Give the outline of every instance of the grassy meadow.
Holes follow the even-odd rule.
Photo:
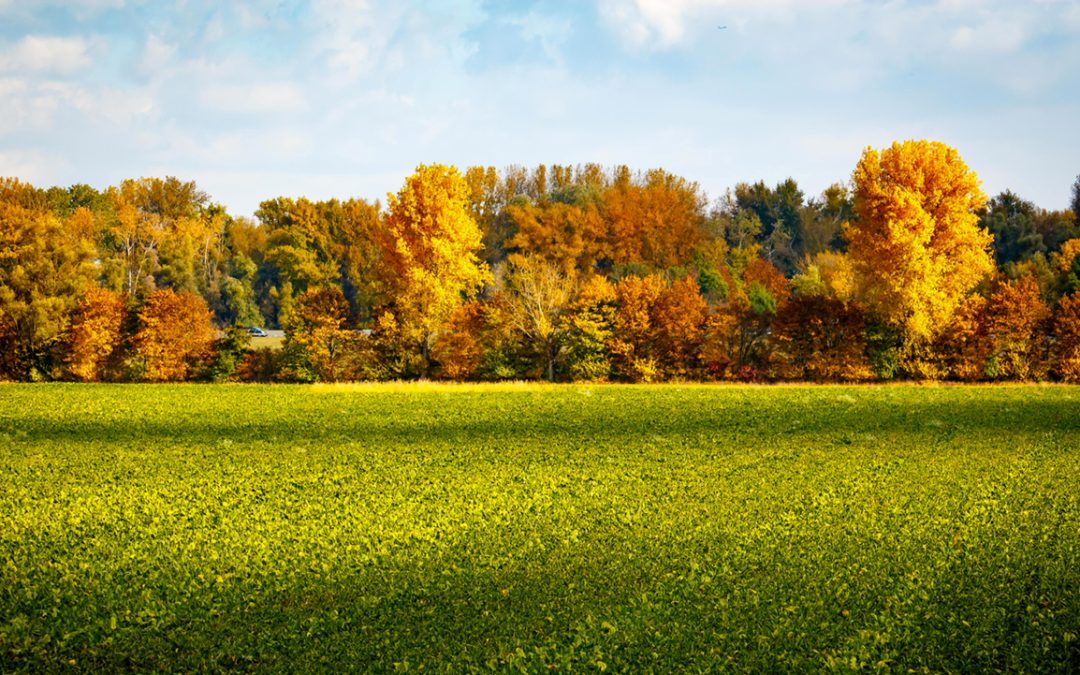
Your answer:
[[[0,671],[487,671],[802,671],[868,669],[952,671],[1080,671],[1080,389],[1054,386],[971,387],[414,385],[264,386],[1,385],[0,405]]]

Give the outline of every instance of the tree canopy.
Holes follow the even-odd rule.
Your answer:
[[[232,216],[193,182],[172,177],[129,179],[101,191],[82,184],[40,189],[14,179],[0,179],[0,379],[126,380],[229,379],[296,381],[403,378],[601,380],[605,381],[946,378],[968,380],[1076,378],[1076,297],[1080,290],[1080,177],[1072,188],[1073,212],[1045,210],[1007,189],[989,200],[956,149],[933,141],[906,141],[864,152],[849,180],[811,196],[794,180],[740,182],[711,202],[696,182],[658,168],[642,171],[596,164],[457,168],[422,164],[386,202],[278,196],[263,200],[253,219]],[[285,330],[282,342],[249,341],[246,329],[257,325]]]

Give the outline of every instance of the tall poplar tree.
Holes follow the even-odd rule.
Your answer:
[[[898,142],[880,152],[868,147],[853,174],[855,190],[854,203],[857,219],[846,227],[850,259],[857,275],[865,301],[875,314],[900,329],[908,340],[930,339],[945,326],[965,296],[994,268],[990,248],[993,236],[979,226],[977,211],[987,203],[976,175],[963,161],[957,151],[943,143],[922,140]]]
[[[431,346],[439,330],[454,311],[493,279],[490,270],[480,256],[483,249],[481,230],[469,211],[470,188],[456,168],[434,164],[420,165],[398,193],[388,195],[388,212],[376,237],[382,253],[381,277],[402,335],[421,351],[424,375],[428,375]]]

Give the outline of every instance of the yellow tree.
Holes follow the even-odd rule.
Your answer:
[[[404,338],[421,349],[423,374],[427,374],[431,345],[439,330],[453,312],[492,279],[490,270],[478,255],[482,252],[482,233],[469,211],[470,189],[456,168],[434,164],[420,166],[396,195],[388,194],[388,212],[376,237],[382,253],[382,278]]]
[[[0,178],[0,378],[27,379],[52,377],[70,316],[84,289],[90,285],[95,270],[92,261],[93,245],[78,222],[63,222],[39,203],[40,191],[17,180]]]
[[[869,310],[901,330],[909,342],[925,342],[941,330],[973,287],[994,268],[990,250],[992,235],[979,227],[976,212],[987,202],[975,173],[967,167],[956,150],[942,143],[921,140],[896,143],[881,151],[867,148],[854,172],[854,207],[858,218],[845,228],[850,257]]]

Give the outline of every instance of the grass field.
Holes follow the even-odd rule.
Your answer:
[[[252,336],[250,339],[250,349],[261,349],[268,348],[274,350],[278,350],[283,346],[284,338],[280,336],[268,336],[262,337]]]
[[[109,672],[118,670],[413,671],[479,670],[796,671],[866,668],[967,671],[1080,671],[1080,389],[1060,387],[435,386],[131,386],[3,385],[0,399],[0,670]]]

